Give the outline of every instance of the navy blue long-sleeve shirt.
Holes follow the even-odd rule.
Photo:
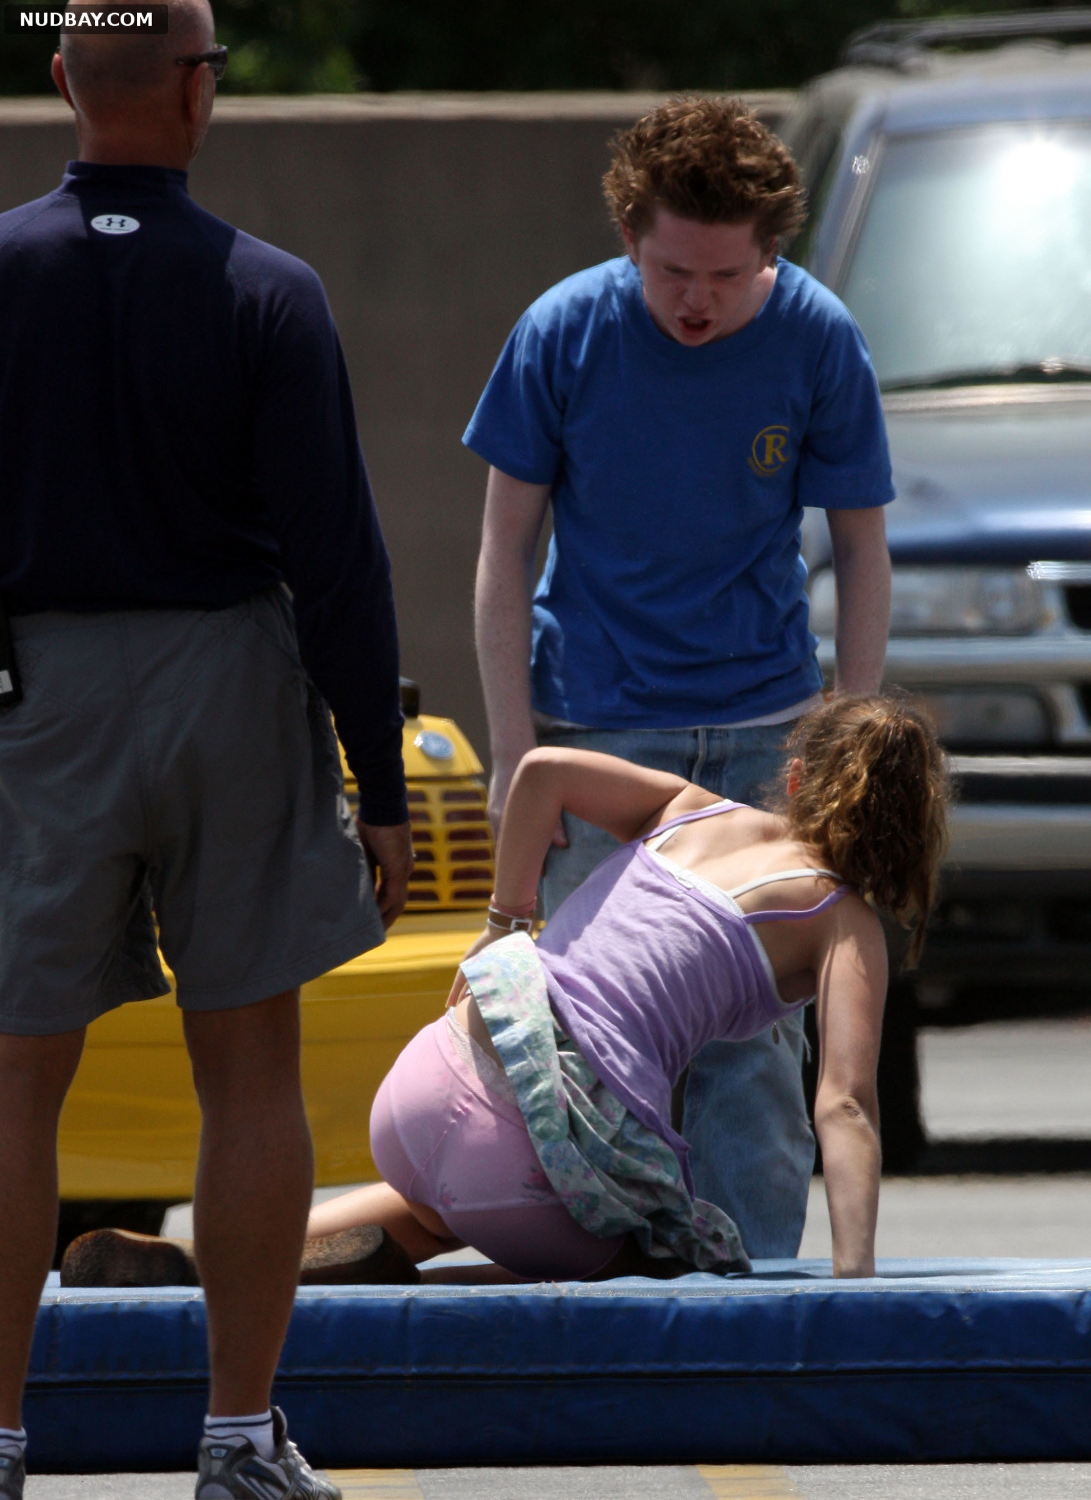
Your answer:
[[[55,192],[0,215],[0,589],[12,613],[169,607],[224,608],[284,581],[291,590],[304,665],[332,709],[368,822],[390,825],[405,820],[396,639],[389,562],[362,460],[344,359],[321,283],[308,265],[210,215],[190,199],[182,170],[74,163]]]

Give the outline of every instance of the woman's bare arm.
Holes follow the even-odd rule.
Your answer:
[[[565,811],[606,830],[624,843],[658,820],[669,803],[692,790],[696,806],[713,799],[678,776],[648,769],[606,754],[562,748],[539,748],[524,756],[513,778],[498,840],[495,889],[499,904],[516,910],[533,902],[543,866],[560,813]]]
[[[495,897],[499,907],[515,913],[532,910],[542,870],[562,809],[607,830],[624,843],[668,816],[717,800],[710,794],[676,776],[651,770],[602,753],[561,748],[538,748],[524,756],[514,776],[501,823],[496,862]],[[467,958],[504,934],[488,925],[467,951]],[[448,1005],[461,995],[461,977],[457,975]]]
[[[887,979],[886,943],[878,917],[857,898],[850,895],[830,913],[830,942],[819,966],[817,999],[820,1058],[815,1114],[832,1235],[834,1276],[867,1277],[875,1275],[875,1245],[881,1164],[876,1076]]]

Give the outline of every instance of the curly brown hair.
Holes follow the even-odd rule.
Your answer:
[[[805,197],[796,165],[788,150],[741,100],[686,97],[666,101],[613,138],[611,164],[602,181],[607,202],[617,224],[638,238],[650,228],[659,204],[679,216],[707,224],[753,222],[758,243],[764,245],[801,227],[805,213]]]
[[[925,924],[935,900],[940,862],[947,845],[947,810],[951,791],[945,757],[927,717],[908,702],[894,697],[842,695],[801,718],[787,742],[798,781],[783,810],[794,835],[820,853],[823,860],[882,911],[913,930],[906,956],[906,967],[915,965],[923,948]]]

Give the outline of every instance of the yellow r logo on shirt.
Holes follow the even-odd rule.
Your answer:
[[[760,476],[772,476],[788,462],[789,455],[787,450],[789,430],[786,426],[768,426],[759,432],[753,441],[748,463],[752,470]]]

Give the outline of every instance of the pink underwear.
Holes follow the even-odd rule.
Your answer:
[[[370,1117],[371,1152],[383,1179],[409,1200],[426,1205],[438,1213],[453,1235],[514,1273],[533,1279],[578,1279],[599,1272],[621,1248],[623,1237],[600,1238],[578,1225],[555,1194],[539,1164],[517,1105],[486,1082],[483,1068],[475,1068],[468,1047],[454,1046],[445,1016],[425,1028],[405,1047],[378,1090]]]

